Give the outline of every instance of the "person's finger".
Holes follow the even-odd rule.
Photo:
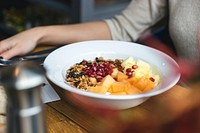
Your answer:
[[[23,50],[17,47],[10,49],[1,54],[1,58],[2,57],[6,59],[9,59],[13,57],[18,55],[22,55],[24,53],[21,53],[21,50]]]
[[[7,42],[6,44],[6,41],[1,41],[0,44],[0,54],[10,49],[11,48],[11,44],[10,46]]]

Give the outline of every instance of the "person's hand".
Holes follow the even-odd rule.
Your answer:
[[[37,34],[36,29],[32,29],[20,33],[13,36],[4,40],[0,41],[0,56],[6,59],[9,59],[15,56],[22,55],[26,54],[31,51],[35,48],[39,39],[39,35]]]

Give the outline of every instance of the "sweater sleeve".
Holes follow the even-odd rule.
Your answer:
[[[167,0],[132,0],[126,9],[125,9],[119,14],[113,17],[114,18],[106,19],[105,21],[108,25],[111,32],[112,38],[114,40],[132,41],[136,41],[139,37],[141,33],[155,24],[165,16],[167,11]]]

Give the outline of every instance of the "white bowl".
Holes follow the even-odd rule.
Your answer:
[[[66,93],[67,94],[60,97],[67,97],[71,99],[76,102],[90,106],[105,108],[116,109],[125,109],[133,107],[138,105],[142,103],[150,97],[160,94],[168,90],[174,86],[178,82],[180,78],[179,67],[175,61],[170,57],[162,52],[152,48],[142,45],[135,43],[130,42],[116,41],[99,40],[95,41],[88,41],[75,43],[68,45],[62,47],[57,49],[48,55],[44,62],[44,66],[47,71],[47,78],[56,85],[62,89],[62,93]],[[80,62],[84,59],[89,60],[94,60],[95,58],[100,56],[106,59],[125,59],[131,56],[135,58],[138,58],[148,62],[152,65],[156,67],[159,71],[161,75],[161,80],[158,86],[153,90],[147,93],[128,95],[109,95],[99,94],[88,92],[72,87],[65,82],[65,78],[66,70],[70,67],[76,63]]]

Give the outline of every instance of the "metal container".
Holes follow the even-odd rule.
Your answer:
[[[2,68],[0,72],[1,76],[0,75],[1,80],[0,80],[5,89],[7,97],[7,129],[7,133],[45,133],[46,131],[46,124],[45,124],[43,103],[41,97],[41,85],[44,81],[45,70],[40,66],[32,62],[24,62],[17,64],[13,65]]]

